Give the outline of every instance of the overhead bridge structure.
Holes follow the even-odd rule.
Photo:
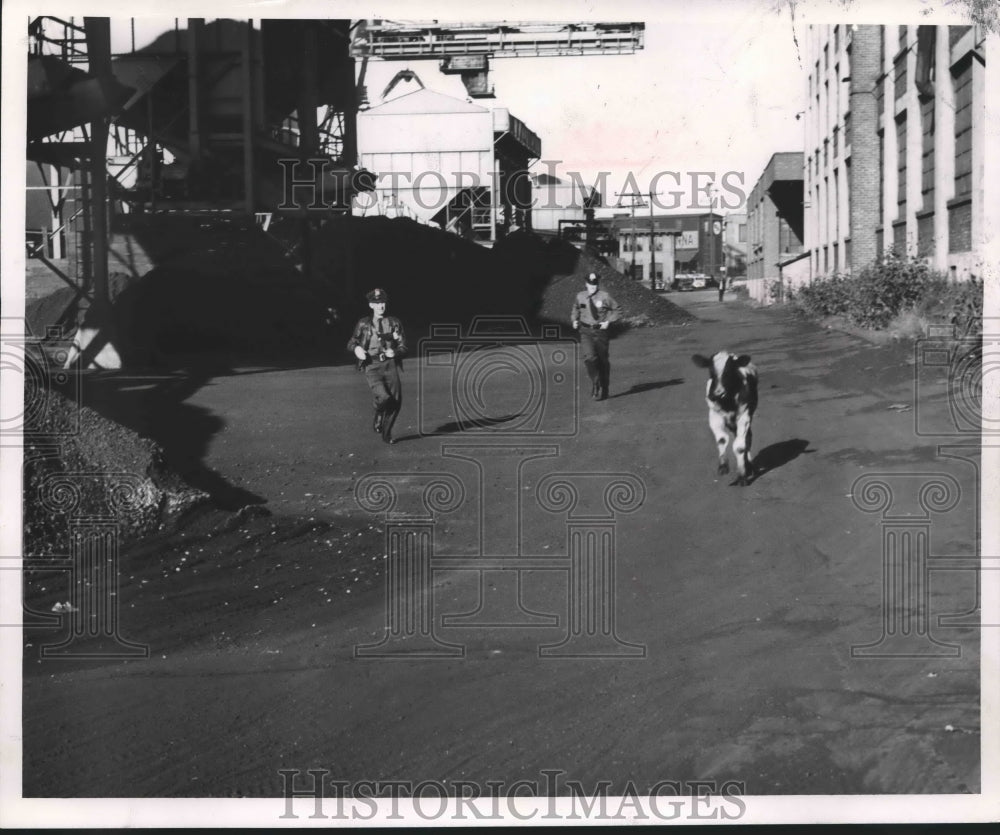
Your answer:
[[[631,54],[644,47],[644,24],[640,22],[616,23],[595,23],[505,22],[458,24],[399,22],[376,20],[363,22],[355,28],[352,40],[352,52],[356,57],[398,61],[439,59],[441,72],[460,75],[470,96],[476,98],[493,97],[493,88],[489,80],[490,60],[496,58],[539,57],[560,57]]]

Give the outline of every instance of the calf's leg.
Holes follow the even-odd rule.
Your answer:
[[[709,420],[710,428],[715,439],[719,463],[717,471],[718,475],[726,475],[729,471],[729,467],[727,459],[727,449],[730,437],[726,427],[725,417],[713,409],[709,413]]]
[[[735,484],[742,486],[748,484],[748,474],[752,475],[752,466],[750,462],[750,449],[752,440],[751,423],[751,416],[747,410],[738,416],[736,424],[736,435],[733,446],[737,464],[738,476]]]

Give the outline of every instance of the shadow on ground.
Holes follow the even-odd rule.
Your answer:
[[[757,474],[754,479],[755,481],[764,475],[789,463],[801,455],[816,452],[808,449],[809,441],[800,439],[792,439],[773,444],[763,449],[754,457],[753,464]]]
[[[611,396],[612,399],[659,389],[667,387],[679,385],[684,382],[684,378],[673,378],[668,380],[635,384],[627,390]]]

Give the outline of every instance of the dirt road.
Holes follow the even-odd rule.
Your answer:
[[[564,398],[532,424],[523,422],[535,396],[522,373],[485,375],[481,410],[493,432],[462,432],[447,371],[411,360],[403,373],[406,401],[391,448],[371,432],[367,388],[350,367],[220,370],[186,392],[159,430],[171,452],[233,509],[249,502],[271,514],[202,513],[183,530],[122,554],[117,597],[122,636],[151,648],[148,661],[71,662],[39,658],[40,645],[58,640],[60,632],[29,632],[24,669],[24,794],[29,797],[279,796],[282,769],[327,769],[334,780],[538,781],[550,769],[590,786],[601,780],[646,789],[661,780],[740,780],[747,794],[960,793],[979,789],[979,662],[975,575],[960,558],[976,554],[977,437],[916,435],[916,416],[937,427],[949,423],[940,372],[924,373],[916,404],[912,345],[881,347],[768,310],[756,310],[706,291],[680,296],[699,324],[630,331],[612,342],[612,398],[575,401],[563,377],[540,396]],[[717,475],[703,398],[704,378],[689,356],[721,349],[750,353],[761,372],[761,405],[752,432],[761,475],[744,489]],[[917,611],[883,595],[883,550],[928,535],[932,567],[917,579],[928,595]],[[399,495],[392,531],[411,533],[396,585],[387,601],[385,518],[357,506],[356,491],[369,474],[384,474]],[[55,601],[54,578],[33,578],[32,594]],[[420,492],[436,475],[442,486],[427,508]],[[390,615],[401,640],[381,644]],[[906,642],[880,641],[886,629],[906,631]],[[414,545],[421,536],[433,537],[431,560]],[[433,583],[433,600],[421,595],[420,582]],[[417,646],[442,657],[407,655]]]

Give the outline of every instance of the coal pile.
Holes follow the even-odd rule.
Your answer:
[[[530,314],[532,294],[530,275],[522,270],[510,271],[494,252],[465,239],[405,218],[366,218],[344,217],[327,223],[320,234],[316,249],[316,270],[334,286],[342,289],[342,309],[344,321],[352,324],[359,318],[370,313],[364,296],[371,288],[383,288],[389,296],[389,313],[401,317],[408,327],[442,323],[465,322],[477,315]]]
[[[649,326],[693,322],[693,316],[636,282],[628,280],[596,256],[581,251],[566,242],[518,231],[498,241],[491,249],[407,219],[370,218],[344,218],[326,225],[318,254],[321,261],[320,273],[330,277],[335,286],[344,286],[347,269],[353,268],[355,288],[353,298],[345,300],[345,320],[351,322],[368,313],[363,293],[376,286],[385,289],[390,296],[390,312],[400,316],[409,325],[449,322],[465,323],[480,315],[508,315],[567,324],[575,294],[583,288],[584,278],[591,270],[601,275],[604,287],[624,308],[623,323],[627,326]]]
[[[555,239],[548,244],[550,251],[549,258],[561,268],[552,272],[546,282],[536,314],[540,319],[568,324],[576,295],[585,288],[585,278],[592,271],[600,277],[600,287],[611,295],[622,309],[619,328],[688,324],[696,320],[691,314],[636,281],[621,274],[599,257],[588,252],[582,251],[563,241]],[[573,255],[577,256],[570,271],[565,269]]]
[[[72,521],[88,517],[100,517],[114,521],[120,544],[140,539],[170,524],[189,510],[208,501],[208,495],[182,481],[165,463],[163,451],[155,442],[81,404],[42,384],[28,386],[25,393],[26,415],[32,415],[31,425],[25,426],[23,528],[23,553],[28,556],[66,555],[69,551]]]
[[[623,307],[622,327],[683,324],[693,317],[658,295],[619,274],[599,257],[580,251],[564,241],[516,231],[489,248],[405,218],[358,218],[349,216],[327,220],[305,243],[297,242],[298,221],[280,222],[270,235],[255,227],[214,229],[190,222],[165,221],[161,236],[155,223],[131,230],[157,265],[143,276],[113,275],[111,283],[114,343],[126,368],[179,367],[202,355],[228,355],[230,360],[339,363],[351,361],[345,347],[354,323],[369,312],[364,294],[376,286],[388,291],[390,313],[401,317],[408,330],[419,331],[434,323],[468,324],[475,316],[516,316],[568,325],[573,300],[591,270],[602,276],[602,285]],[[73,290],[67,288],[31,304],[28,315],[31,331],[39,335],[59,318],[73,324]],[[307,276],[294,264],[306,248],[313,265]],[[295,242],[301,250],[291,257],[286,250]]]

